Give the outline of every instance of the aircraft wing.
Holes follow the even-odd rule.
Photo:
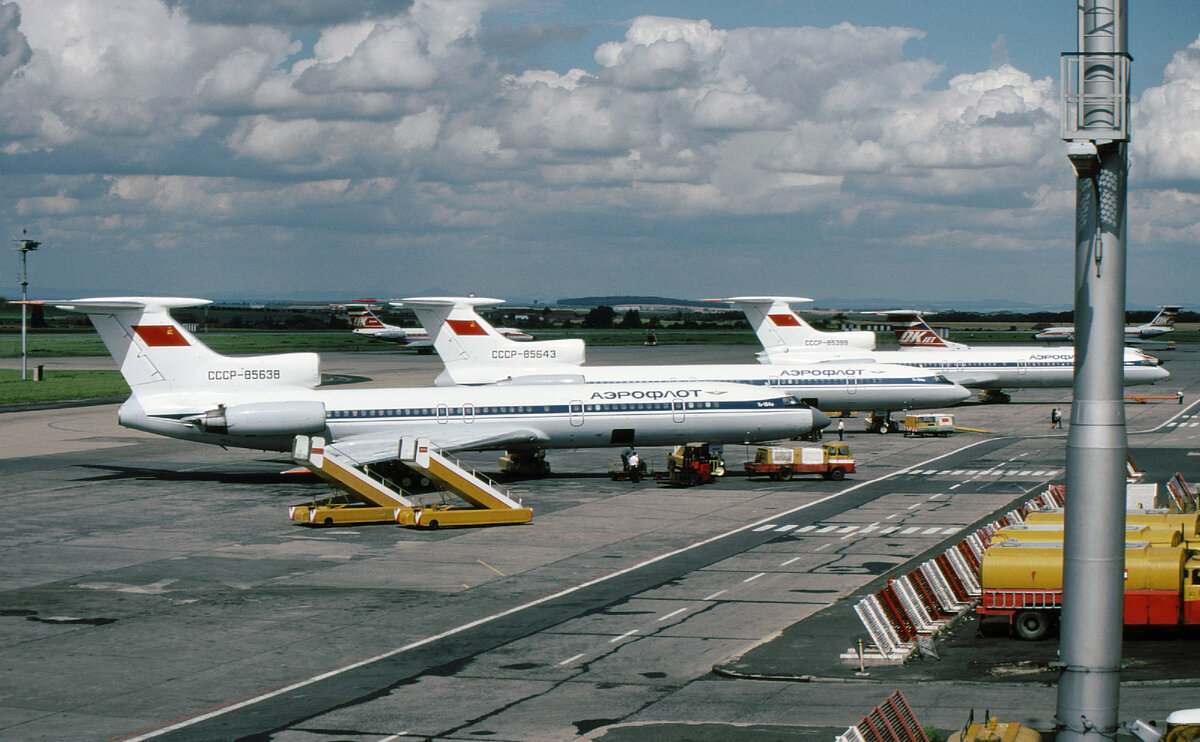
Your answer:
[[[987,388],[995,386],[1000,381],[996,374],[978,370],[962,371],[950,370],[940,371],[939,369],[939,373],[946,378],[962,386],[970,388]]]
[[[470,425],[423,427],[408,429],[399,428],[385,432],[376,432],[339,438],[328,445],[361,464],[366,464],[397,459],[400,436],[406,434],[428,436],[433,444],[447,452],[505,448],[549,440],[544,433],[532,428],[515,428],[475,423]]]

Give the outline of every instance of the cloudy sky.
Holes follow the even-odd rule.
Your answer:
[[[434,290],[547,301],[596,294],[649,294],[692,298],[767,293],[866,300],[877,298],[1070,306],[1075,182],[1059,134],[1058,54],[1076,49],[1074,2],[961,0],[810,2],[806,0],[605,0],[362,0],[0,0],[0,224],[9,238],[25,230],[45,246],[30,258],[31,293],[184,295],[214,298],[250,297],[391,298]],[[1200,2],[1137,0],[1130,13],[1135,95],[1129,223],[1129,306],[1195,302],[1200,216]],[[0,295],[17,296],[17,253],[0,262]]]

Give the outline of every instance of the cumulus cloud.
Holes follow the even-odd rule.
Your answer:
[[[536,55],[537,45],[581,38],[584,27],[553,23],[508,28],[484,23],[495,0],[416,0],[410,3],[258,3],[133,0],[111,7],[81,0],[0,5],[0,166],[24,176],[0,183],[0,200],[27,218],[58,216],[77,231],[145,228],[163,234],[144,242],[183,248],[191,238],[168,222],[244,224],[274,245],[288,222],[305,235],[317,213],[361,231],[385,234],[402,227],[430,244],[475,229],[475,241],[518,245],[532,232],[580,245],[576,259],[586,263],[616,225],[649,224],[665,239],[684,239],[697,220],[727,219],[796,220],[771,249],[783,256],[799,242],[891,244],[1033,251],[1045,249],[1056,220],[1069,219],[1071,183],[1059,136],[1057,85],[1013,66],[998,36],[989,69],[948,69],[911,53],[911,42],[941,30],[868,26],[715,28],[709,20],[645,16],[630,20],[621,37],[597,45],[587,70],[516,69],[498,55]],[[1159,224],[1155,237],[1182,241],[1200,220],[1194,197],[1200,167],[1200,41],[1175,55],[1161,84],[1145,92],[1135,109],[1134,174],[1169,182],[1160,206],[1133,201]],[[73,191],[56,178],[60,172],[80,172],[90,188]],[[581,213],[594,216],[587,229],[577,227]]]

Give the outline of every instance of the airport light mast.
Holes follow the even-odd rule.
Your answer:
[[[18,244],[16,249],[20,252],[21,266],[21,279],[20,283],[22,295],[21,300],[21,353],[22,359],[21,380],[25,382],[27,375],[27,325],[26,321],[27,303],[27,271],[26,266],[28,253],[34,251],[40,246],[41,242],[23,238],[15,240]]]
[[[1125,0],[1083,0],[1078,3],[1078,53],[1063,55],[1064,138],[1068,143],[1068,157],[1076,172],[1076,252],[1074,281],[1075,375],[1067,453],[1063,583],[1059,660],[1061,664],[1056,713],[1057,737],[1060,742],[1106,742],[1115,736],[1118,726],[1119,673],[1123,624],[1126,433],[1122,380],[1122,360],[1126,270],[1126,202],[1130,58],[1127,48]]]

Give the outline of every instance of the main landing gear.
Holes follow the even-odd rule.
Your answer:
[[[891,419],[890,413],[882,413],[876,412],[871,415],[867,422],[866,430],[870,433],[874,433],[885,434],[899,431],[900,427],[899,423]]]
[[[998,389],[986,389],[979,392],[978,397],[981,403],[988,404],[999,404],[1011,402],[1011,396]]]

